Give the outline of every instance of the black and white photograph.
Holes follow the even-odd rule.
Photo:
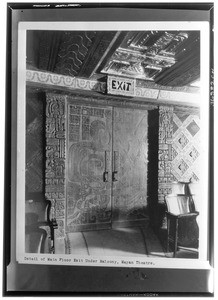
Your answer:
[[[136,22],[118,21],[54,21],[50,19],[46,21],[18,21],[17,51],[16,157],[15,190],[16,205],[15,220],[15,259],[18,264],[54,266],[85,267],[132,268],[210,270],[209,253],[210,229],[210,167],[209,163],[211,80],[212,76],[210,51],[210,22],[192,21],[140,21]]]
[[[207,176],[204,171],[207,138],[204,134],[207,112],[202,99],[204,86],[200,71],[201,61],[200,51],[204,51],[201,40],[208,29],[204,24],[178,24],[167,23],[158,25],[150,23],[128,24],[85,23],[69,24],[69,31],[64,23],[58,24],[58,30],[53,30],[55,23],[47,30],[48,24],[21,24],[20,35],[23,53],[25,43],[26,47],[21,64],[25,60],[25,70],[20,67],[20,81],[25,81],[24,102],[18,108],[24,109],[22,122],[25,145],[25,174],[18,175],[18,180],[25,180],[25,184],[19,184],[22,203],[18,202],[18,214],[24,214],[25,223],[20,226],[21,230],[18,239],[25,233],[25,254],[32,253],[51,254],[46,261],[60,263],[73,263],[120,264],[145,266],[156,264],[160,259],[182,258],[187,259],[198,259],[205,255],[205,227],[207,203],[202,197],[207,189]],[[26,255],[24,259],[28,262],[38,258]],[[201,116],[203,107],[205,115]]]

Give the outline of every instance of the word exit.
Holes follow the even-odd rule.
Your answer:
[[[127,96],[131,96],[131,97],[135,95],[135,81],[134,79],[124,78],[122,77],[108,76],[107,89],[109,94],[122,95]]]

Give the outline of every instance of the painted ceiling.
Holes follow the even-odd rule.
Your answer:
[[[96,78],[102,81],[109,74],[135,78],[141,81],[150,82],[165,86],[182,86],[189,85],[200,78],[200,35],[198,31],[135,31],[128,32],[100,31],[73,32],[68,31],[64,32],[60,31],[29,31],[27,37],[27,63],[29,68],[33,68],[70,76],[77,76],[83,78]]]

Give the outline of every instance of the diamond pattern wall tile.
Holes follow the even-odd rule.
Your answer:
[[[172,160],[174,160],[178,154],[178,152],[174,149],[176,148],[172,147]]]
[[[180,146],[182,149],[187,145],[189,141],[186,136],[182,133],[181,134],[178,139],[178,142]]]
[[[173,129],[173,134],[177,131],[179,127],[177,125],[174,121],[172,121]]]
[[[175,113],[178,118],[179,118],[182,123],[189,117],[189,114],[181,112],[182,113],[179,112],[177,112]]]
[[[163,191],[167,191],[165,186],[173,181],[189,181],[191,177],[195,181],[199,181],[200,161],[200,147],[199,134],[195,134],[200,130],[199,123],[199,116],[190,114],[186,112],[174,112],[167,107],[164,108],[160,107],[159,110],[160,114],[159,123],[159,179],[158,177],[159,185],[159,192],[158,197],[160,202],[164,199],[164,195]]]
[[[199,181],[199,179],[197,175],[193,172],[192,175],[192,177],[195,181]]]
[[[178,166],[179,171],[180,169],[181,174],[184,174],[189,167],[184,160],[181,160]]]
[[[186,127],[187,129],[193,137],[197,134],[196,133],[201,129],[199,127],[194,120]]]
[[[188,153],[192,161],[195,161],[200,154],[199,153],[195,147],[193,146],[190,152]]]
[[[200,163],[200,147],[199,134],[196,133],[200,131],[199,122],[199,116],[195,115],[189,115],[186,113],[181,113],[176,112],[173,116],[173,120],[179,128],[173,133],[172,144],[172,173],[174,178],[178,181],[187,181],[191,178],[195,181],[199,181]]]

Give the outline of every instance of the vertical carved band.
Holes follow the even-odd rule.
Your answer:
[[[64,229],[65,227],[65,158],[66,136],[65,113],[65,96],[52,94],[47,94],[46,97],[46,150],[45,185],[45,195],[47,199],[51,201],[51,218],[56,218],[58,224],[57,237],[63,237],[65,233]]]
[[[159,202],[164,201],[165,195],[171,193],[171,188],[172,176],[171,172],[172,158],[172,149],[173,127],[173,107],[163,106],[159,106],[159,139],[158,164],[158,194]]]

